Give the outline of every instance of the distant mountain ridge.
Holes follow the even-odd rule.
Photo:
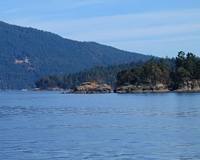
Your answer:
[[[108,46],[99,44],[94,42],[82,42],[66,39],[58,35],[52,33],[30,28],[11,25],[0,21],[0,89],[15,89],[30,88],[34,86],[34,82],[41,77],[47,75],[58,74],[65,74],[78,72],[87,69],[98,66],[105,66],[122,64],[126,63],[144,61],[145,61],[152,57],[136,53],[129,52],[117,49],[113,47]]]

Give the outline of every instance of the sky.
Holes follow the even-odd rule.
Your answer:
[[[93,41],[104,44],[113,46],[120,49],[147,54],[163,57],[172,57],[176,56],[178,51],[182,50],[186,52],[192,52],[200,56],[200,0],[0,0],[0,21],[2,21],[22,26],[38,28],[39,29],[56,33],[65,38],[82,41]]]

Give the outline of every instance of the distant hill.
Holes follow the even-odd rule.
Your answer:
[[[26,28],[8,24],[0,21],[0,89],[15,89],[30,88],[34,86],[34,82],[41,77],[48,75],[56,74],[57,75],[61,74],[65,74],[77,72],[94,67],[99,66],[117,65],[131,62],[135,63],[139,61],[145,61],[152,57],[136,53],[133,53],[121,50],[108,46],[103,45],[93,42],[83,42],[75,41],[63,38],[55,34],[31,28]]]

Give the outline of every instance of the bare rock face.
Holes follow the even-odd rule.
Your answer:
[[[200,92],[200,80],[190,80],[186,81],[181,85],[180,86],[176,91],[179,92]]]
[[[95,82],[85,82],[83,83],[79,86],[75,87],[72,91],[72,93],[81,93],[85,94],[98,93],[111,93],[112,91],[112,87],[110,85],[106,84],[102,84]]]
[[[152,92],[169,92],[169,90],[167,86],[168,85],[166,85],[159,83],[160,84],[152,85],[131,85],[121,86],[116,89],[116,92],[119,93],[137,93]]]

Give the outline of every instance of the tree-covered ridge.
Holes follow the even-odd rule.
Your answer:
[[[187,54],[181,51],[181,52],[178,53],[178,55],[175,60],[175,67],[171,74],[172,84],[175,89],[181,87],[185,81],[198,80],[200,79],[200,58],[195,55],[196,54],[191,53],[187,53]]]
[[[79,85],[84,82],[88,82],[95,81],[101,83],[106,83],[114,87],[115,87],[116,83],[116,77],[119,71],[132,68],[136,66],[142,65],[144,62],[140,61],[142,62],[135,63],[131,63],[127,64],[110,66],[106,67],[95,67],[91,69],[76,73],[72,74],[58,75],[54,75],[46,76],[36,81],[36,87],[42,89],[61,88],[65,89],[74,88],[74,87]]]
[[[170,79],[170,67],[171,67],[169,63],[167,63],[167,60],[163,59],[151,59],[143,65],[129,70],[124,70],[118,73],[117,78],[117,83],[118,87],[120,85],[132,84],[137,85],[146,84],[150,84],[154,85],[158,83],[162,83],[165,84],[169,83]]]
[[[124,70],[118,73],[117,78],[117,86],[135,85],[136,86],[142,85],[155,86],[159,84],[162,84],[171,90],[176,90],[183,87],[185,84],[186,86],[189,81],[191,85],[191,89],[192,88],[196,87],[192,84],[194,80],[199,81],[200,79],[200,58],[195,55],[192,53],[187,53],[187,54],[181,51],[175,59],[152,59],[147,62],[143,65],[138,67],[126,70]]]
[[[66,39],[62,37],[52,33],[39,30],[31,28],[22,27],[8,24],[0,21],[0,89],[12,89],[33,88],[36,80],[46,75],[58,75],[79,72],[83,70],[90,69],[96,66],[104,66],[115,65],[133,62],[144,61],[148,60],[151,56],[146,56],[141,54],[129,52],[121,50],[108,46],[92,42],[82,42]]]

